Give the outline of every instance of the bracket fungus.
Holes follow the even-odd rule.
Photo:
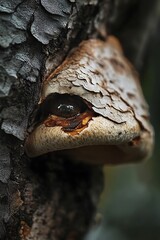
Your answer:
[[[35,119],[35,128],[28,137],[25,143],[25,148],[26,152],[29,157],[36,157],[51,152],[55,152],[55,154],[66,155],[75,160],[96,164],[108,164],[134,162],[146,158],[151,154],[153,146],[153,130],[149,120],[148,107],[144,98],[136,71],[125,57],[117,39],[111,36],[105,41],[94,39],[84,41],[76,48],[72,50],[62,64],[49,75],[43,82],[41,97],[37,112]]]

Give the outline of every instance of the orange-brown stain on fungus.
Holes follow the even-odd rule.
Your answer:
[[[87,110],[87,111],[81,114],[74,117],[68,118],[63,118],[53,115],[52,115],[44,121],[45,126],[48,127],[61,126],[64,132],[66,132],[71,135],[75,135],[79,133],[88,126],[89,121],[96,115],[93,111]]]

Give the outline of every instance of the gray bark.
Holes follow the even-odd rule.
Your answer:
[[[146,9],[144,8],[145,2],[136,0],[128,1],[117,0],[113,1],[107,0],[73,1],[61,0],[57,1],[31,0],[24,1],[20,0],[12,1],[0,0],[1,17],[0,54],[0,117],[1,121],[0,136],[0,239],[44,239],[82,239],[93,221],[99,196],[103,187],[103,179],[101,167],[94,167],[79,163],[75,164],[67,159],[54,159],[50,156],[45,156],[31,161],[24,153],[23,143],[27,133],[27,127],[30,121],[30,115],[36,107],[40,94],[41,82],[46,73],[45,62],[52,59],[51,67],[54,68],[60,64],[71,48],[75,46],[82,40],[94,36],[104,37],[106,32],[116,34],[122,41],[127,55],[137,67],[141,69],[144,56],[153,25],[156,25],[158,0],[152,1]],[[137,17],[132,17],[135,13]]]

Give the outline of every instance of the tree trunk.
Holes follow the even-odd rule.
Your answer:
[[[0,142],[0,239],[44,240],[61,239],[74,240],[82,239],[89,227],[93,223],[99,196],[103,188],[103,179],[102,168],[79,163],[75,163],[65,158],[56,159],[50,155],[31,160],[25,155],[23,145],[27,132],[27,127],[30,122],[30,117],[37,104],[39,99],[42,79],[46,76],[50,69],[54,69],[62,62],[69,50],[85,39],[93,37],[99,37],[103,38],[110,33],[117,35],[122,41],[126,54],[130,58],[137,68],[141,70],[143,59],[151,32],[158,19],[158,0],[150,2],[135,0],[129,1],[117,0],[113,1],[107,0],[70,0],[48,1],[30,0],[24,1],[20,0],[10,1],[1,0],[0,4],[1,18],[1,31],[0,44],[1,48],[0,71],[1,76],[0,85],[0,117],[1,121]]]

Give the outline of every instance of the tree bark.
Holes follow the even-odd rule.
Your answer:
[[[149,38],[151,34],[151,30],[156,23],[158,18],[157,8],[159,0],[155,0],[146,7],[146,2],[137,0],[128,1],[118,0],[113,1],[107,0],[77,0],[73,1],[61,0],[57,1],[31,0],[24,1],[20,0],[10,1],[0,1],[1,21],[0,52],[1,50],[0,69],[1,78],[0,83],[0,117],[1,121],[0,138],[0,239],[45,240],[59,239],[75,240],[82,239],[93,222],[99,197],[103,187],[103,179],[102,168],[79,163],[74,163],[67,159],[58,159],[48,155],[32,160],[25,155],[23,145],[27,132],[27,127],[30,122],[30,117],[37,104],[39,99],[42,79],[46,76],[51,69],[55,69],[62,61],[70,50],[82,40],[93,37],[99,37],[103,38],[110,33],[117,35],[122,41],[126,54],[130,58],[137,68],[141,69]]]

